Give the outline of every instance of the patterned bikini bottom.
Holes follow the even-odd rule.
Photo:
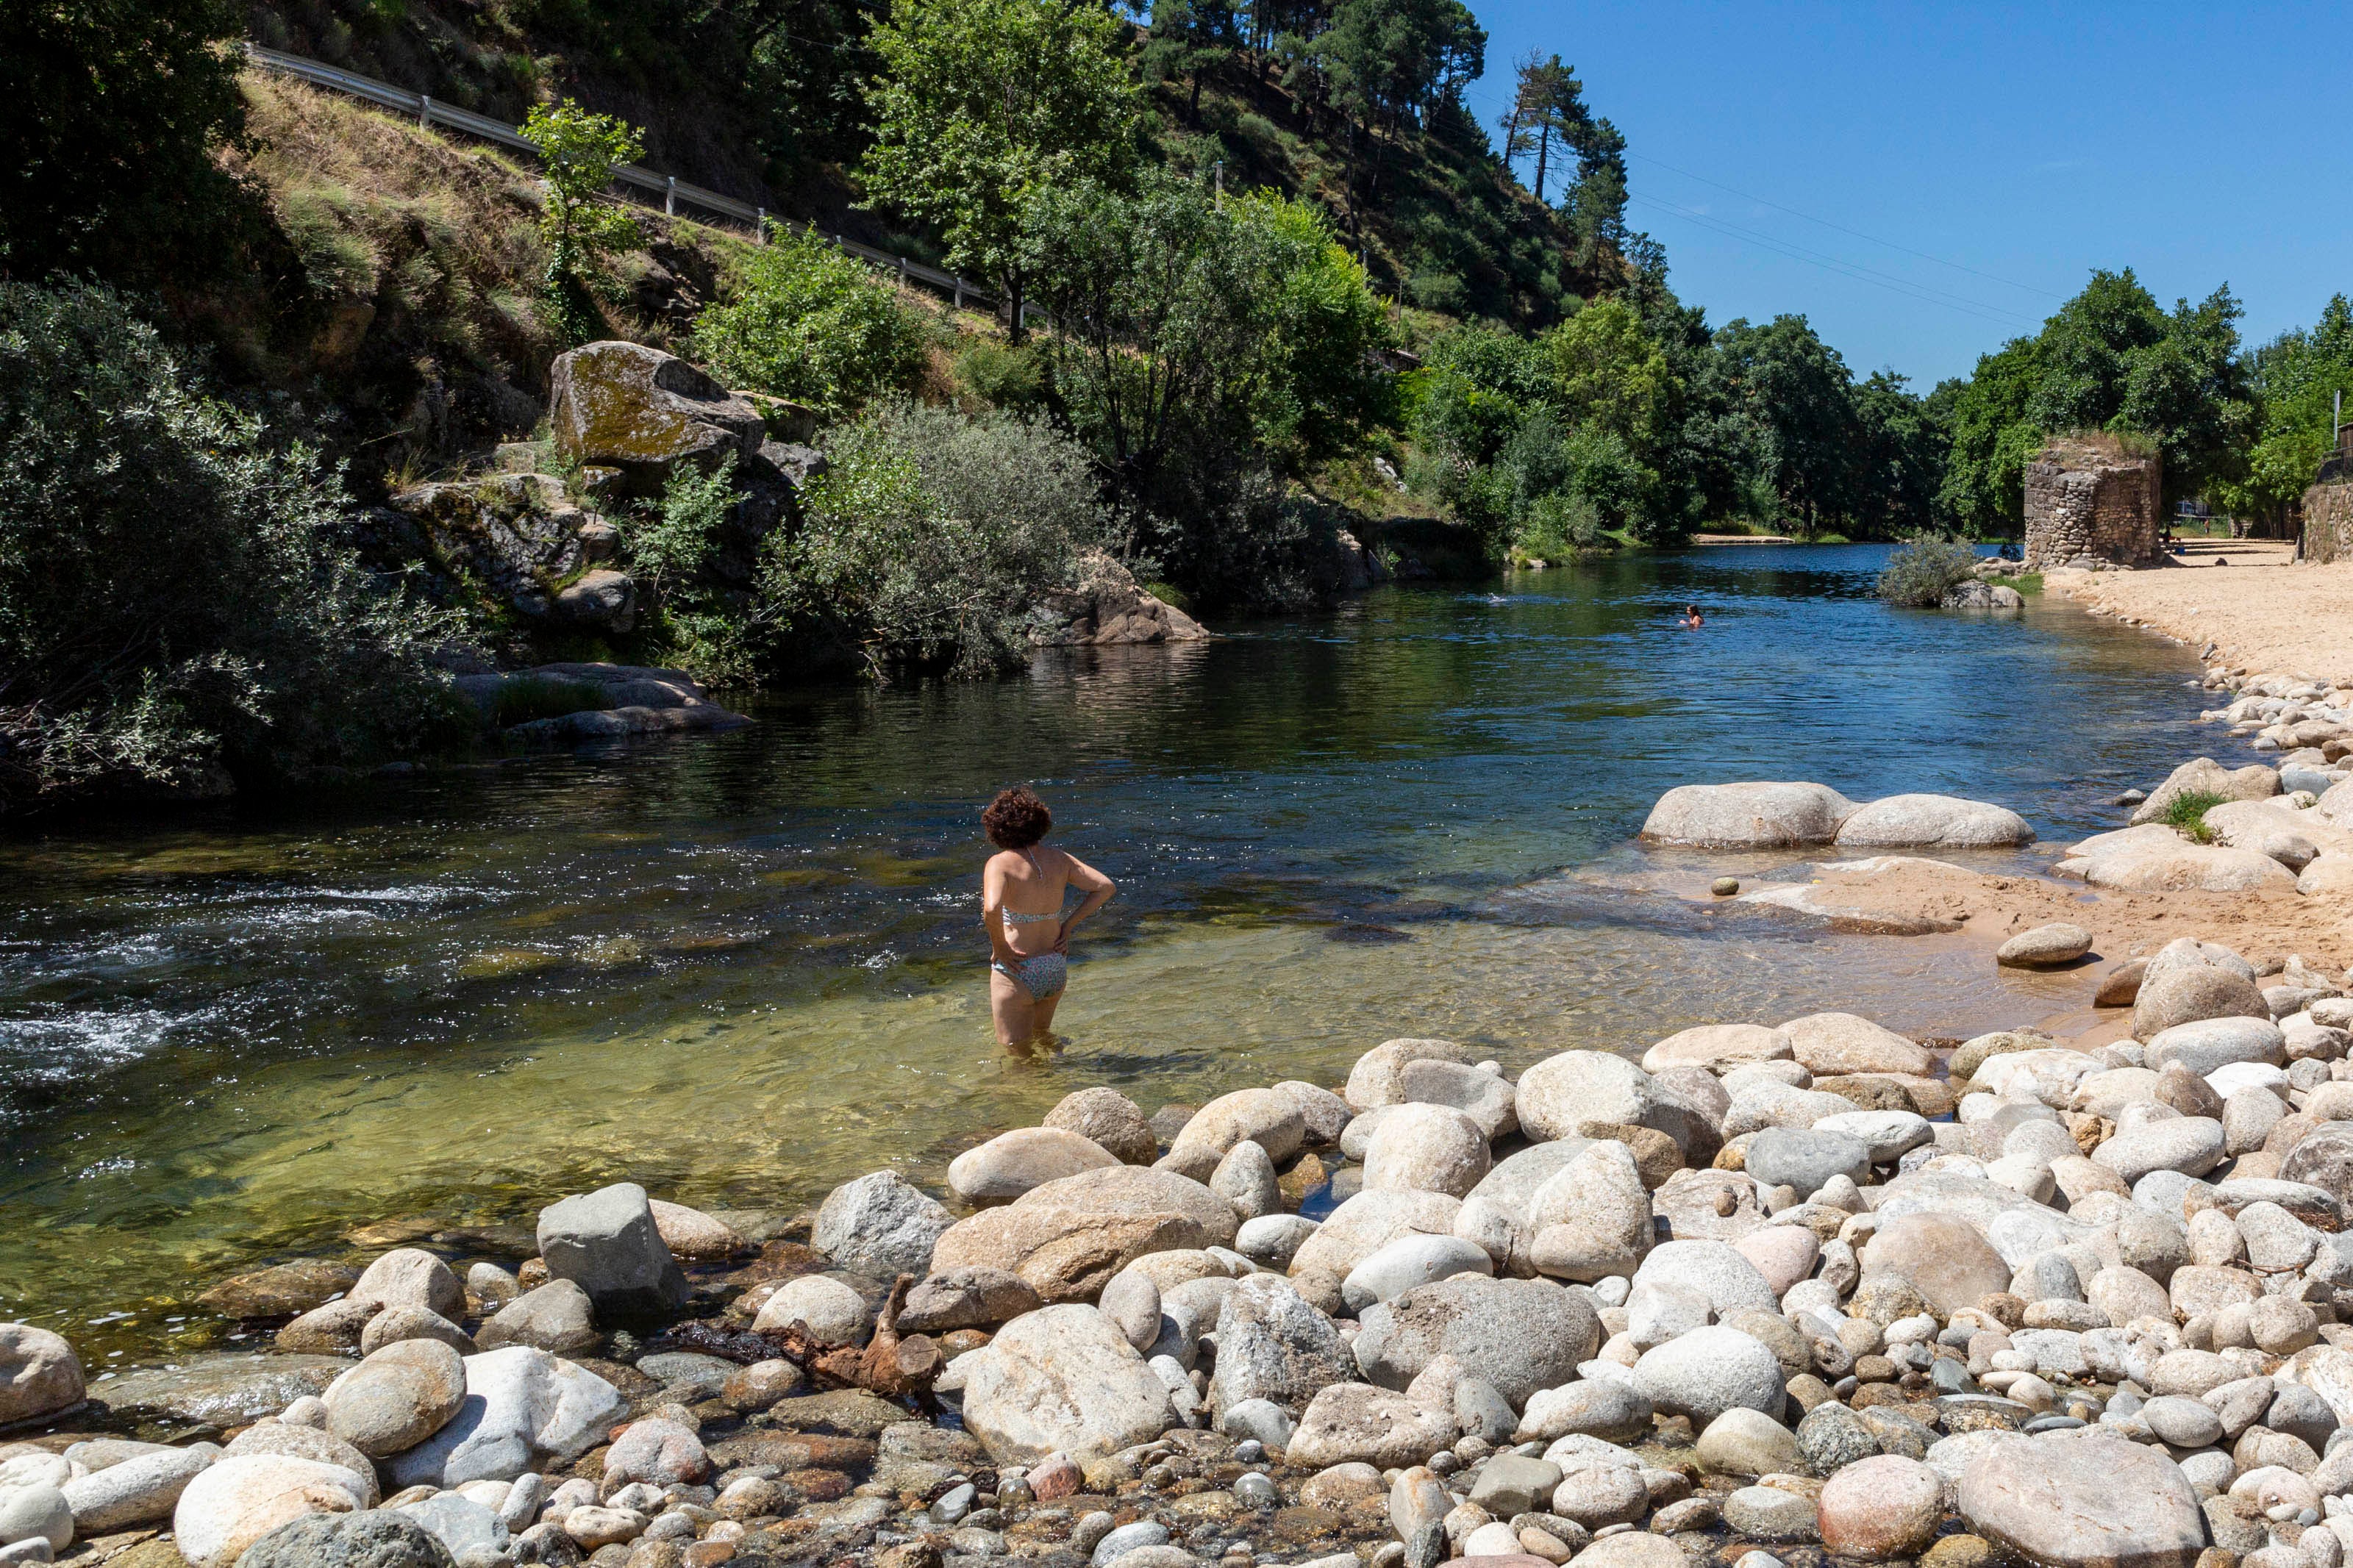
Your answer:
[[[1008,977],[1028,993],[1033,1001],[1045,1001],[1057,995],[1064,989],[1067,981],[1068,961],[1066,955],[1055,952],[1018,959],[1011,965],[999,962],[993,962],[990,968]]]

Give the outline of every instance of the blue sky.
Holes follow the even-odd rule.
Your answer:
[[[1698,4],[1677,0],[1570,8],[1533,0],[1469,0],[1490,36],[1487,77],[1471,88],[1471,104],[1490,127],[1507,105],[1512,60],[1529,49],[1556,52],[1578,70],[1588,103],[1629,139],[1631,224],[1665,243],[1673,289],[1715,324],[1802,312],[1858,374],[1893,367],[1922,391],[2039,321],[2097,267],[2131,267],[2165,305],[2228,282],[2247,310],[2241,331],[2251,342],[2315,320],[2332,290],[2353,291],[2353,221],[2342,195],[2353,169],[2353,135],[2341,114],[2345,12],[2333,7],[2067,5],[2028,8],[1899,5]],[[1880,276],[1864,281],[1776,251],[1777,245]],[[1767,203],[1873,237],[1840,232]]]

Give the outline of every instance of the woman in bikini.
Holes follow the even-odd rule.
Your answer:
[[[984,832],[999,849],[984,866],[983,921],[992,950],[990,986],[992,1015],[999,1044],[1013,1047],[1047,1034],[1066,982],[1068,944],[1072,931],[1113,897],[1114,883],[1069,853],[1039,846],[1052,826],[1046,805],[1027,788],[1017,786],[1001,792],[983,813]],[[1083,900],[1067,917],[1062,912],[1070,889],[1082,891]]]

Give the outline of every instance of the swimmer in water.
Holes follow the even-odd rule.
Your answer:
[[[1113,898],[1114,883],[1072,855],[1039,845],[1053,825],[1044,803],[1025,787],[1001,792],[983,814],[984,831],[998,850],[984,866],[983,921],[991,944],[991,1011],[1000,1045],[1016,1047],[1048,1034],[1065,985],[1071,934]],[[1063,913],[1071,890],[1083,895],[1077,908]]]
[[[1696,604],[1687,604],[1683,616],[1679,624],[1687,628],[1697,629],[1704,626],[1704,619]]]

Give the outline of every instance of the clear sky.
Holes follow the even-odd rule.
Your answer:
[[[2242,335],[2252,342],[2315,320],[2331,291],[2353,291],[2353,129],[2342,112],[2348,13],[2334,6],[2063,4],[2037,5],[1705,4],[1678,0],[1568,7],[1538,0],[1468,0],[1490,36],[1487,76],[1471,88],[1470,102],[1491,128],[1507,105],[1513,59],[1532,49],[1559,53],[1585,82],[1587,101],[1629,139],[1631,226],[1662,240],[1677,295],[1706,309],[1709,324],[1802,312],[1858,374],[1892,367],[1926,389],[2040,321],[2096,267],[2131,267],[2165,306],[2227,282],[2247,310]],[[1789,250],[1874,277],[1843,276]]]

